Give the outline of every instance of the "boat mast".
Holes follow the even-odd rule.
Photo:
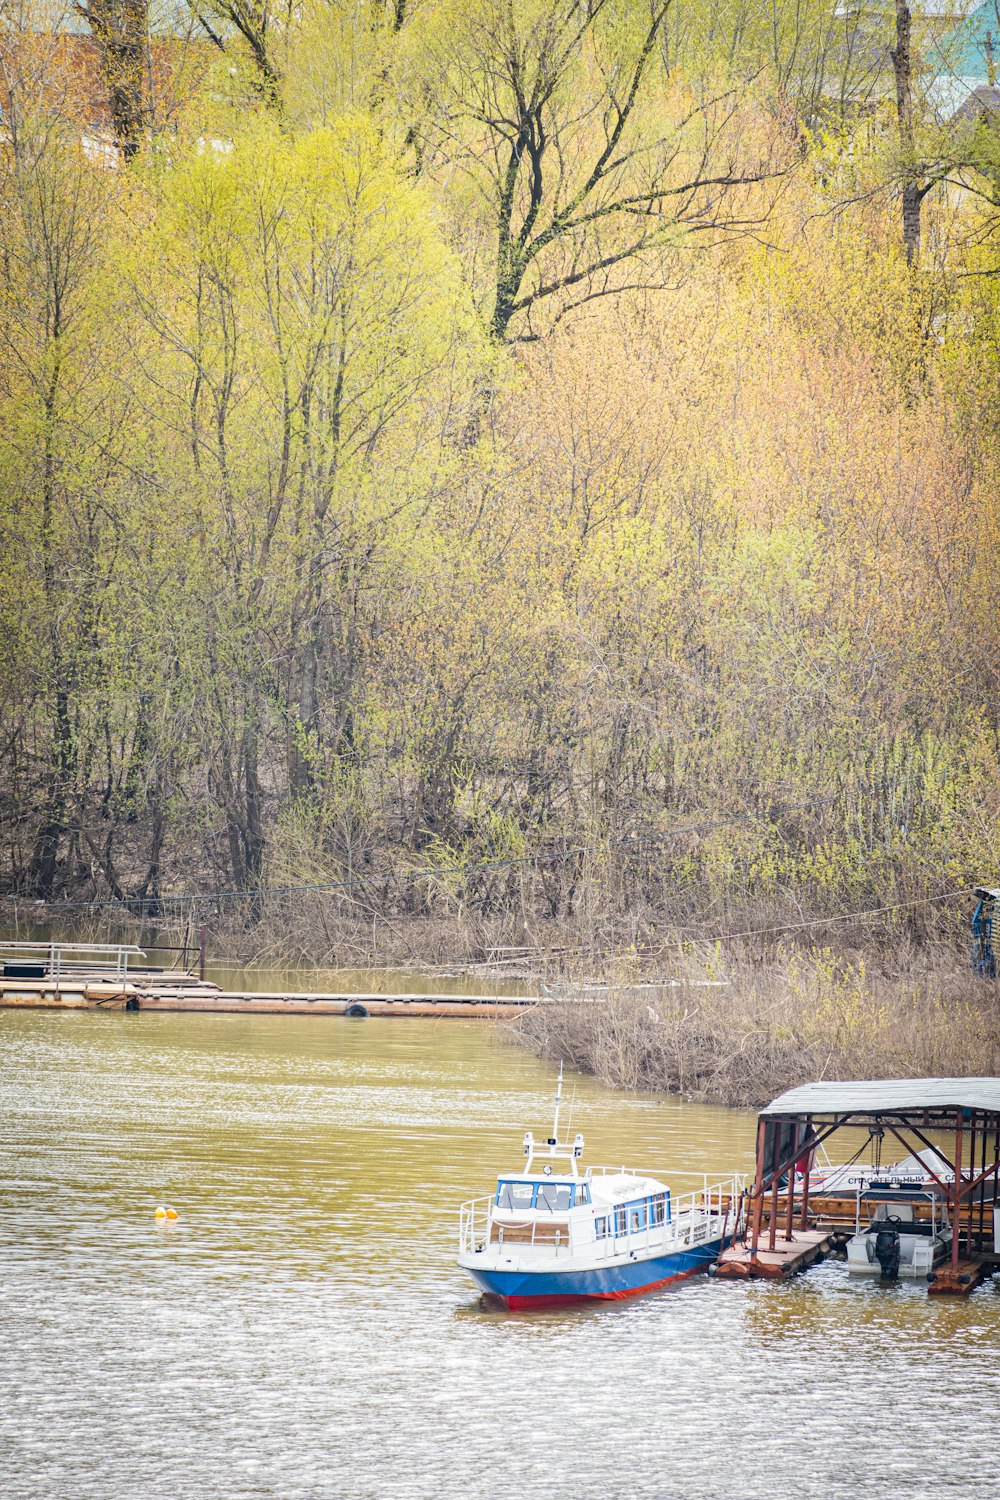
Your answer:
[[[558,1132],[559,1116],[562,1103],[563,1065],[561,1061],[559,1070],[552,1135],[544,1141],[544,1156],[550,1161],[557,1159],[568,1160],[570,1172],[574,1178],[578,1175],[577,1162],[582,1155],[584,1147],[584,1136],[577,1132],[572,1142],[560,1142]],[[526,1160],[525,1170],[530,1173],[533,1169],[535,1155],[541,1153],[541,1142],[537,1146],[533,1135],[530,1131],[525,1133],[523,1143]],[[542,1169],[547,1176],[553,1170],[549,1164]]]

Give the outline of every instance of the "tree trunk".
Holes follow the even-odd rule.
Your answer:
[[[114,129],[124,160],[129,163],[138,151],[146,121],[145,85],[148,50],[148,0],[87,0],[78,7],[89,24],[99,51]]]
[[[912,92],[912,15],[906,0],[896,0],[896,45],[891,54],[893,63],[896,90],[898,130],[901,150],[906,162],[907,170],[902,189],[903,238],[908,266],[912,266],[918,263],[921,232],[921,206],[925,192],[912,170],[915,146]]]
[[[36,836],[30,865],[29,888],[38,899],[46,900],[52,897],[74,761],[74,747],[66,667],[58,624],[59,606],[55,551],[55,521],[57,469],[58,465],[54,439],[56,402],[61,376],[61,361],[57,352],[44,401],[45,424],[44,429],[42,479],[41,546],[44,595],[49,624],[54,706],[53,737],[45,813]]]
[[[40,900],[49,900],[53,893],[61,839],[65,829],[66,795],[72,766],[73,740],[69,714],[68,696],[64,689],[58,687],[55,697],[54,744],[49,793],[44,819],[36,835],[28,882],[30,893]]]
[[[903,184],[902,201],[903,229],[905,251],[908,265],[913,266],[919,263],[921,232],[921,208],[924,192],[916,181],[909,180]]]

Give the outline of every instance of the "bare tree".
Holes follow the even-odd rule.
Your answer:
[[[248,50],[261,97],[272,109],[281,110],[282,71],[278,56],[281,38],[286,35],[293,12],[291,0],[282,5],[265,0],[190,0],[192,12],[204,32],[221,51],[227,51],[229,43],[236,35],[243,40]]]
[[[40,598],[43,603],[34,693],[43,746],[38,757],[38,819],[26,886],[43,899],[52,894],[62,841],[68,825],[78,753],[73,718],[73,695],[88,646],[79,593],[67,586],[66,535],[72,528],[66,519],[80,499],[67,458],[67,435],[73,427],[86,334],[88,289],[98,254],[102,177],[92,171],[60,121],[34,111],[44,72],[20,71],[5,58],[0,71],[7,93],[5,116],[9,145],[0,162],[0,402],[22,399],[32,414],[32,435],[21,477],[19,529],[32,537]],[[86,578],[86,547],[75,560],[74,577]]]
[[[433,91],[442,104],[437,118],[426,120],[423,159],[443,174],[457,164],[470,176],[488,209],[495,251],[490,278],[489,328],[495,341],[533,336],[532,315],[542,304],[554,310],[652,279],[642,259],[687,234],[759,229],[767,214],[767,193],[749,191],[782,175],[780,133],[774,118],[751,117],[737,88],[686,83],[666,71],[663,34],[672,0],[655,0],[643,17],[624,0],[475,0],[439,40]]]

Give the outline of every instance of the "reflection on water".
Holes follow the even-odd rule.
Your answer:
[[[674,1290],[612,1307],[511,1316],[480,1311],[473,1288],[453,1263],[457,1205],[519,1159],[521,1133],[549,1121],[552,1071],[470,1022],[359,1023],[304,1017],[0,1013],[0,1492],[7,1496],[131,1497],[155,1488],[182,1497],[678,1497],[994,1495],[996,1466],[980,1442],[1000,1393],[1000,1288],[988,1283],[964,1303],[928,1298],[922,1286],[848,1282],[844,1266],[828,1262],[788,1287],[693,1281]],[[676,1101],[613,1095],[579,1079],[570,1127],[587,1133],[587,1159],[699,1172],[748,1167],[753,1135],[750,1117]],[[175,1226],[156,1222],[152,1210],[165,1201],[181,1211]]]
[[[520,995],[534,991],[532,987],[516,980],[496,978],[488,969],[470,975],[440,974],[394,969],[322,969],[301,965],[271,970],[255,964],[238,965],[226,959],[210,960],[206,963],[206,978],[227,991],[265,993],[353,993],[370,994]],[[157,961],[157,954],[150,952],[151,961]]]

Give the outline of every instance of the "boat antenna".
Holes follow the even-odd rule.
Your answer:
[[[552,1134],[552,1144],[558,1143],[558,1129],[559,1115],[562,1102],[563,1064],[560,1060],[560,1064],[555,1102],[554,1120]]]

